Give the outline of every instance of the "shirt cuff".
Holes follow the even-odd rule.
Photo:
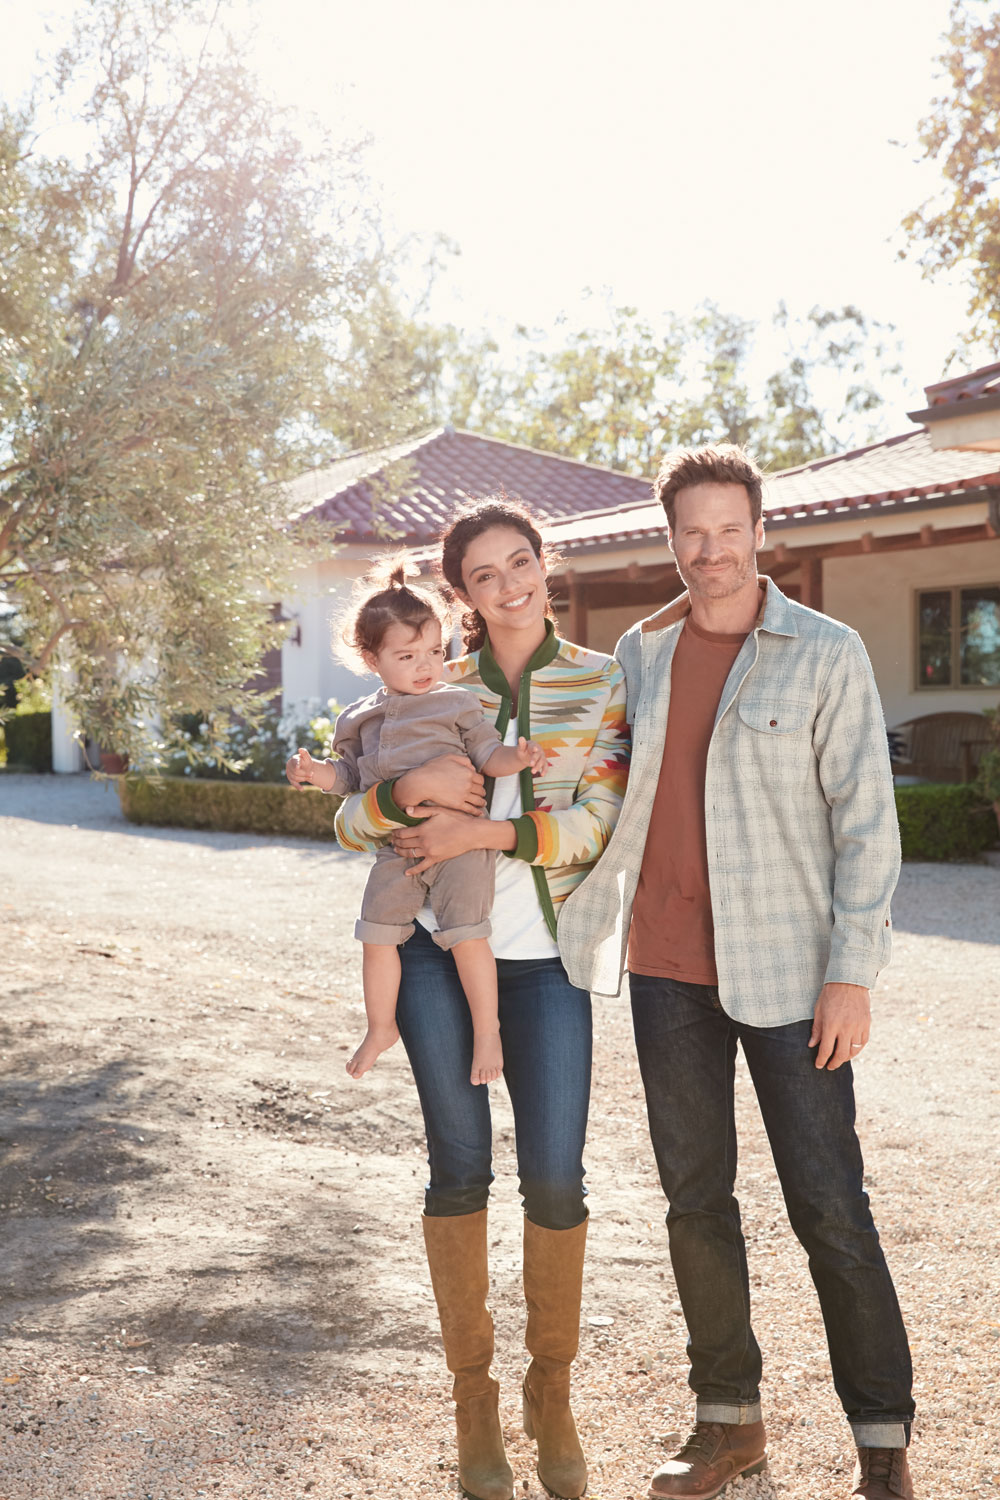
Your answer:
[[[872,991],[879,971],[875,959],[863,959],[858,956],[841,957],[829,961],[823,983],[842,983],[861,987]]]
[[[379,810],[387,820],[405,826],[416,826],[425,819],[412,817],[396,804],[393,793],[398,778],[376,784],[376,799]]]
[[[530,864],[538,857],[538,831],[534,820],[528,815],[522,815],[511,820],[517,840],[514,850],[503,850],[507,857],[520,859]]]

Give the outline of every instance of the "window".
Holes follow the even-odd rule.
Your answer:
[[[979,688],[1000,686],[1000,584],[921,590],[917,596],[917,688],[966,687]]]

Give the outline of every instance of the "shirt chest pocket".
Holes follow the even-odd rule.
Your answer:
[[[738,701],[736,718],[738,759],[742,770],[771,782],[797,781],[815,769],[815,757],[812,744],[813,704],[805,700],[788,700],[777,695],[772,699],[754,697]]]

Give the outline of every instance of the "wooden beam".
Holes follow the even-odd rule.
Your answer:
[[[833,557],[849,557],[906,551],[992,540],[998,535],[990,521],[978,524],[944,529],[934,526],[929,541],[925,540],[926,526],[910,532],[880,536],[872,533],[838,542],[798,546],[778,543],[757,554],[760,571],[778,579],[797,569],[805,562]],[[646,566],[640,565],[637,578],[632,564],[578,573],[576,577],[584,591],[585,602],[591,609],[650,603],[667,603],[684,590],[674,563],[661,560]],[[568,594],[567,569],[549,576],[553,592]],[[783,560],[778,560],[777,549],[783,547]]]
[[[800,562],[794,552],[787,553],[785,560],[781,561],[765,552],[758,554],[757,560],[759,573],[767,575],[776,581],[799,570]]]
[[[584,590],[579,576],[571,569],[565,572],[564,577],[568,594],[568,606],[566,620],[566,638],[573,643],[584,646],[587,644],[586,634],[587,630],[587,603]]]
[[[624,585],[620,582],[593,579],[588,574],[584,585],[587,610],[593,610],[624,607],[651,610],[664,605],[683,592],[683,585],[676,574],[672,582],[667,583],[641,577],[638,581]]]
[[[788,547],[786,543],[782,542],[777,542],[774,547],[774,553],[776,560],[780,563],[784,563],[788,556]]]
[[[823,611],[823,593],[822,558],[805,559],[801,564],[800,599],[802,604],[819,612]]]
[[[638,580],[653,580],[672,588],[679,579],[674,562],[659,561],[646,566],[631,563],[626,566],[581,571],[576,575],[588,590],[592,583],[616,583],[620,585],[628,585]],[[549,575],[552,588],[557,591],[566,589],[566,580],[571,569],[562,568]],[[627,602],[626,594],[621,602]]]
[[[881,536],[866,533],[868,545],[860,538],[825,544],[789,548],[789,560],[801,560],[812,558],[843,557],[922,549],[923,545],[919,531]],[[985,523],[944,530],[935,528],[930,546],[939,547],[991,539],[989,525]]]
[[[920,542],[925,547],[933,545],[934,537],[934,528],[932,524],[927,524],[920,527]]]

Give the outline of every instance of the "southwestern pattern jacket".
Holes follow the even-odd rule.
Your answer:
[[[824,981],[839,981],[870,987],[890,958],[890,899],[899,874],[899,838],[884,722],[871,668],[859,636],[848,627],[789,600],[767,579],[764,608],[735,661],[722,693],[708,754],[706,777],[706,832],[720,1000],[728,1015],[755,1026],[772,1027],[811,1017]],[[558,930],[562,959],[573,984],[610,995],[620,991],[631,912],[658,775],[669,708],[671,659],[689,606],[686,595],[625,633],[615,652],[626,673],[629,721],[633,723],[633,755],[627,795],[614,835],[594,872],[561,911]]]
[[[525,669],[518,688],[518,733],[541,744],[550,764],[539,778],[524,770],[520,778],[522,815],[513,820],[517,835],[517,848],[508,856],[531,863],[542,909],[553,937],[556,930],[556,908],[586,875],[606,845],[620,812],[628,773],[630,738],[625,712],[625,681],[621,666],[610,657],[560,640],[549,622],[545,640]],[[386,781],[345,800],[336,817],[337,838],[343,847],[356,851],[372,850],[387,842],[395,826],[416,823],[393,801],[393,781]],[[487,644],[481,650],[446,664],[446,680],[473,692],[503,738],[513,710],[510,689]]]

